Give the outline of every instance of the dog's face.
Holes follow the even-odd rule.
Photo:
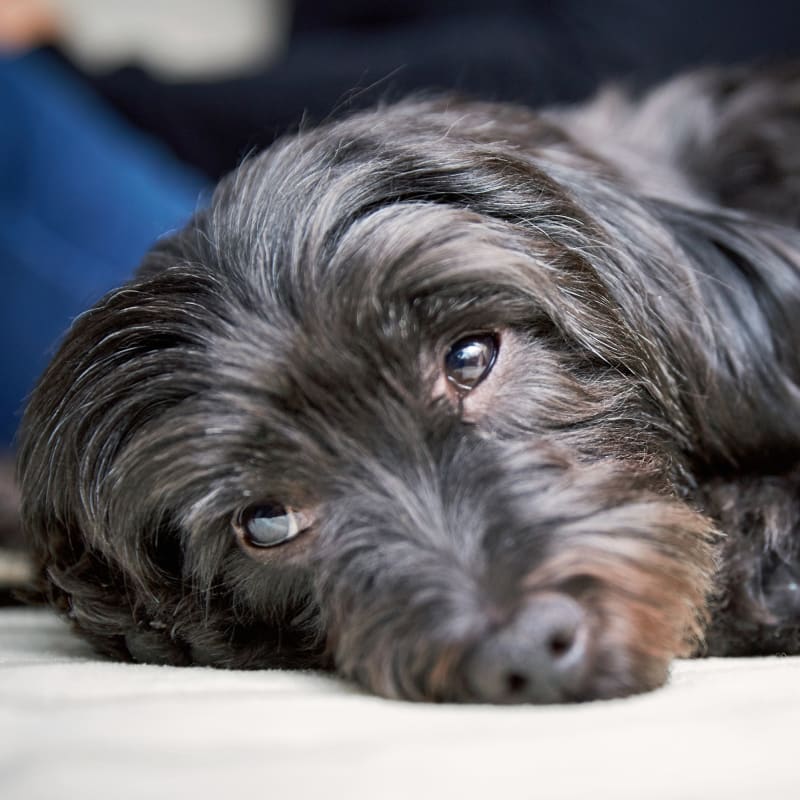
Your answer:
[[[55,595],[102,648],[138,658],[242,666],[277,665],[330,666],[381,695],[414,699],[545,702],[621,695],[661,684],[672,656],[690,651],[698,631],[710,571],[709,523],[676,496],[693,418],[680,394],[679,331],[664,331],[664,319],[679,319],[693,283],[671,240],[602,166],[575,151],[564,134],[522,111],[423,102],[365,115],[288,140],[249,162],[219,188],[209,209],[152,252],[137,278],[80,318],[34,396],[24,437],[23,460],[28,527],[33,530]],[[687,277],[678,296],[660,290],[677,272]]]

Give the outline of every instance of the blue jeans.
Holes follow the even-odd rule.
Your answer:
[[[146,251],[160,235],[185,223],[197,206],[205,183],[152,141],[126,126],[44,52],[0,61],[0,299],[0,449],[11,445],[26,397],[73,318],[131,275]]]

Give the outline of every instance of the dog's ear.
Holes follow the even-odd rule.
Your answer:
[[[740,212],[704,206],[688,207],[652,200],[648,209],[673,235],[692,268],[702,301],[693,330],[685,331],[676,319],[675,334],[699,356],[701,369],[687,379],[685,399],[698,429],[697,456],[710,461],[723,457],[733,463],[744,461],[751,464],[768,457],[777,463],[782,453],[795,452],[800,443],[800,419],[789,411],[800,401],[800,353],[795,345],[800,339],[800,238],[795,231]],[[683,290],[677,283],[674,290],[678,294]]]
[[[724,206],[755,212],[771,219],[795,226],[800,225],[800,150],[797,145],[800,134],[800,62],[760,69],[710,70],[699,77],[712,113],[696,115],[698,130],[688,137],[679,160],[695,186]]]
[[[185,661],[178,648],[168,644],[169,652],[160,652],[147,618],[154,607],[171,608],[181,601],[180,544],[170,532],[170,520],[158,509],[135,507],[138,498],[117,483],[117,457],[150,421],[195,391],[191,376],[204,374],[198,362],[203,328],[190,322],[192,303],[207,306],[203,299],[215,293],[206,272],[192,267],[185,232],[160,243],[147,259],[142,276],[110,294],[76,320],[33,393],[21,427],[18,468],[22,497],[22,519],[41,574],[42,588],[102,650],[121,656],[133,651],[140,632],[154,640],[145,650],[156,660]],[[128,504],[132,513],[119,513]]]
[[[634,98],[616,88],[609,87],[588,104],[559,112],[555,115],[588,149],[602,155],[632,185],[655,197],[694,194],[721,206],[752,212],[781,223],[796,226],[800,223],[800,149],[796,146],[800,132],[800,61],[771,67],[712,68],[690,72],[653,88],[640,98]]]

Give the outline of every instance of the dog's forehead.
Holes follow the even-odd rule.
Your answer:
[[[212,208],[210,233],[229,256],[247,265],[266,289],[284,294],[283,300],[300,302],[334,286],[334,301],[349,294],[377,296],[396,289],[398,281],[412,274],[403,268],[420,256],[459,240],[462,246],[438,259],[439,275],[449,281],[456,277],[453,268],[468,260],[477,245],[499,235],[500,222],[518,220],[521,215],[563,215],[564,195],[533,162],[530,149],[512,148],[498,140],[490,112],[478,104],[451,109],[433,104],[406,104],[378,116],[362,115],[344,122],[287,139],[246,163],[218,187]],[[421,283],[432,276],[417,263],[416,286],[404,287],[405,294],[430,287]],[[528,125],[534,125],[535,117],[527,116]]]
[[[237,305],[245,304],[261,322],[278,329],[274,346],[280,350],[299,338],[316,339],[322,344],[332,337],[340,348],[366,338],[375,343],[413,334],[422,323],[430,335],[449,335],[464,327],[487,326],[499,295],[520,294],[523,248],[511,231],[468,209],[427,202],[395,203],[353,215],[323,194],[320,204],[290,213],[283,208],[256,215],[242,224],[239,220],[215,231],[217,260],[227,292]]]
[[[390,374],[412,384],[424,365],[463,335],[523,324],[564,308],[563,295],[579,299],[597,287],[589,270],[575,256],[558,281],[552,265],[566,255],[563,240],[580,234],[580,226],[563,223],[581,217],[566,195],[541,172],[523,147],[499,146],[477,121],[488,117],[475,110],[465,128],[460,115],[438,110],[420,121],[405,113],[372,129],[369,117],[294,138],[243,165],[216,193],[204,233],[214,244],[217,262],[236,307],[246,305],[248,322],[233,335],[247,341],[246,363],[269,375],[281,397],[316,383],[327,387],[331,394],[371,387]]]

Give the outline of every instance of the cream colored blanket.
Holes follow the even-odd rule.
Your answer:
[[[647,696],[567,707],[509,707],[417,705],[378,699],[328,676],[272,671],[242,672],[113,663],[99,659],[47,610],[0,609],[0,799],[8,800],[118,800],[152,798],[219,800],[370,799],[505,800],[513,798],[616,800],[800,799],[800,658],[720,659],[677,663],[669,686]]]

